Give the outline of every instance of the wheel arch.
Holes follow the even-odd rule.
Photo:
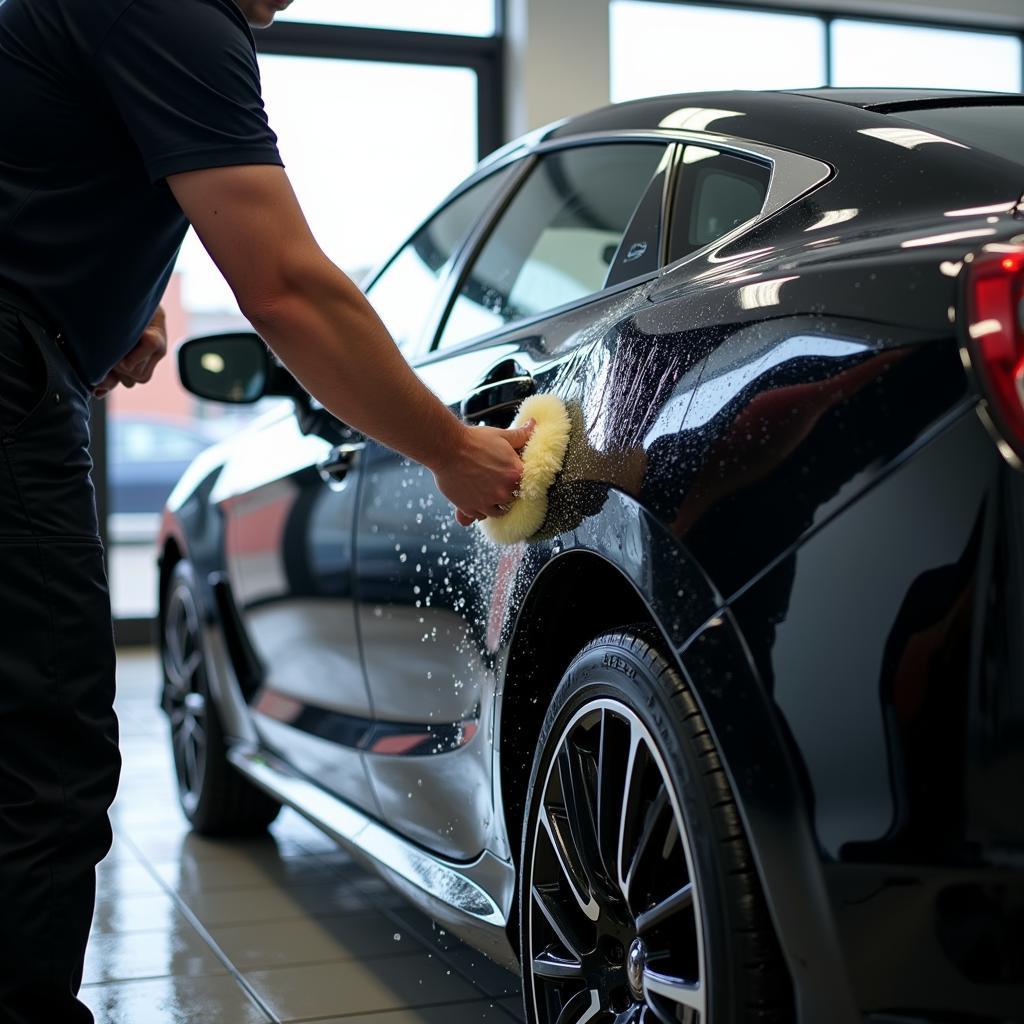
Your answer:
[[[602,633],[638,622],[650,623],[662,634],[664,654],[678,662],[675,653],[722,605],[698,565],[675,538],[632,497],[614,489],[608,493],[600,515],[586,521],[576,529],[530,551],[528,580],[521,578],[511,591],[521,593],[507,634],[499,698],[494,774],[496,804],[505,826],[511,857],[518,862],[523,809],[534,749],[549,700],[571,660],[589,642]]]
[[[598,552],[577,549],[553,558],[536,576],[519,610],[509,646],[501,694],[501,712],[497,751],[499,792],[512,859],[518,862],[523,813],[533,754],[550,699],[570,662],[587,643],[606,631],[640,621],[659,626],[652,610],[632,581],[612,562]]]

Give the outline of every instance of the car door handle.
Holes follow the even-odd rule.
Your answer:
[[[524,399],[535,393],[537,384],[529,373],[492,380],[487,380],[472,391],[464,400],[461,407],[462,417],[465,421],[503,419],[507,419],[511,423],[511,415]]]
[[[357,459],[358,453],[365,448],[365,442],[349,442],[335,446],[326,459],[317,464],[317,470],[322,480],[329,484],[343,481]]]

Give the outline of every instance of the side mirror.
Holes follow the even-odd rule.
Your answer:
[[[177,355],[180,380],[186,390],[203,399],[232,404],[252,404],[269,395],[297,397],[305,393],[291,375],[273,359],[262,339],[252,331],[204,336],[187,340],[179,347]]]

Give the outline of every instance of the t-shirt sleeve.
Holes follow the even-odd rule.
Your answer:
[[[270,128],[262,100],[259,71],[250,34],[239,13],[230,9],[234,0],[134,0],[111,28],[95,53],[97,72],[138,148],[150,178],[154,182],[173,174],[216,167],[249,164],[282,164],[274,132]]]

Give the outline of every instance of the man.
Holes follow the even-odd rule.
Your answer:
[[[114,663],[109,606],[87,455],[89,398],[148,381],[167,344],[158,304],[189,221],[238,297],[240,308],[300,381],[338,418],[431,469],[463,526],[501,511],[520,481],[519,451],[530,432],[466,427],[413,374],[360,291],[318,249],[288,182],[263,107],[251,28],[269,25],[290,0],[5,0],[0,9],[0,1024],[79,1024],[92,1018],[77,997],[94,899],[94,867],[110,847],[107,813],[118,778],[117,726],[112,710]]]

